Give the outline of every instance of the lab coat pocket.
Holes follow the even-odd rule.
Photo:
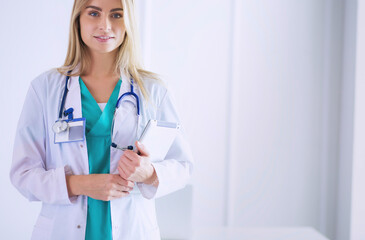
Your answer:
[[[53,220],[44,216],[40,215],[39,215],[36,223],[34,227],[31,240],[47,240],[51,239],[51,233],[53,229]]]

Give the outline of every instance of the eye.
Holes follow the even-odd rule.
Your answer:
[[[112,16],[112,18],[114,18],[118,19],[123,17],[122,14],[118,13],[114,13],[110,16]]]
[[[95,17],[99,16],[99,13],[95,11],[93,11],[89,13],[89,15]]]

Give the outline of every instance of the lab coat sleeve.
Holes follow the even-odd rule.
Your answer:
[[[65,177],[65,173],[69,170],[63,166],[51,169],[47,169],[46,164],[46,134],[44,114],[44,110],[39,96],[31,85],[28,91],[17,128],[13,152],[13,158],[10,173],[10,179],[12,183],[19,191],[24,196],[31,201],[40,201],[52,204],[71,204],[68,194]]]
[[[181,127],[179,132],[166,156],[164,160],[152,163],[155,169],[159,182],[159,184],[157,188],[151,185],[140,183],[138,183],[141,193],[145,198],[149,199],[161,197],[168,194],[185,187],[192,173],[193,167],[193,159],[190,147],[187,141],[184,129]],[[180,122],[173,100],[170,95],[169,91],[166,91],[157,113],[157,120],[181,123]]]

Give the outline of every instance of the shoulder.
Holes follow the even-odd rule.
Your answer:
[[[43,87],[47,85],[52,85],[60,83],[65,77],[65,76],[58,72],[56,68],[52,68],[54,69],[51,69],[42,73],[35,78],[31,83],[33,87]]]
[[[149,94],[154,95],[164,95],[168,89],[168,85],[162,80],[151,79],[149,78],[145,78],[143,81],[145,87]]]
[[[66,77],[60,73],[58,72],[56,68],[54,68],[40,74],[31,82],[31,86],[34,90],[36,92],[40,94],[46,94],[46,93],[56,89],[59,89],[64,82]]]
[[[45,102],[51,100],[57,99],[59,95],[60,89],[63,89],[64,87],[66,77],[60,73],[55,68],[44,72],[39,75],[34,79],[32,81],[30,85],[30,89],[33,89],[30,91],[34,91],[35,94],[41,102]]]
[[[155,106],[159,106],[169,91],[169,87],[168,84],[161,80],[152,79],[148,78],[145,78],[143,81],[144,86],[148,94],[149,98],[150,101],[151,99]]]

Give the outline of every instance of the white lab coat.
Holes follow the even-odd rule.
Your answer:
[[[70,174],[79,175],[89,174],[88,158],[86,141],[58,144],[54,144],[54,133],[51,127],[57,119],[65,84],[65,77],[55,70],[49,70],[33,80],[28,91],[18,125],[16,135],[10,177],[13,184],[22,194],[31,201],[42,201],[41,211],[33,230],[32,239],[56,239],[80,240],[85,238],[85,233],[87,213],[87,197],[83,195],[69,198],[66,185],[65,176]],[[180,131],[165,159],[153,162],[159,181],[158,188],[140,183],[136,184],[134,189],[129,196],[110,201],[112,225],[112,235],[114,240],[127,239],[161,239],[155,213],[155,203],[154,199],[182,188],[186,185],[192,171],[192,156],[183,131]],[[180,122],[169,93],[165,87],[151,80],[146,80],[146,87],[150,95],[148,103],[144,99],[138,87],[134,84],[135,90],[141,101],[141,115],[138,128],[138,137],[149,119],[154,119],[175,122]],[[74,118],[82,117],[82,111],[79,81],[78,77],[71,77],[68,86],[69,90],[64,109],[74,108]],[[123,129],[114,129],[114,134],[133,136],[131,129],[135,129],[135,110],[125,112],[125,118],[115,120],[123,122]],[[117,174],[117,165],[122,152],[111,147],[110,158],[110,173]],[[125,75],[122,73],[122,83],[119,96],[125,92],[130,91],[130,85]],[[125,143],[120,141],[120,145],[132,143],[130,137],[125,137]]]

